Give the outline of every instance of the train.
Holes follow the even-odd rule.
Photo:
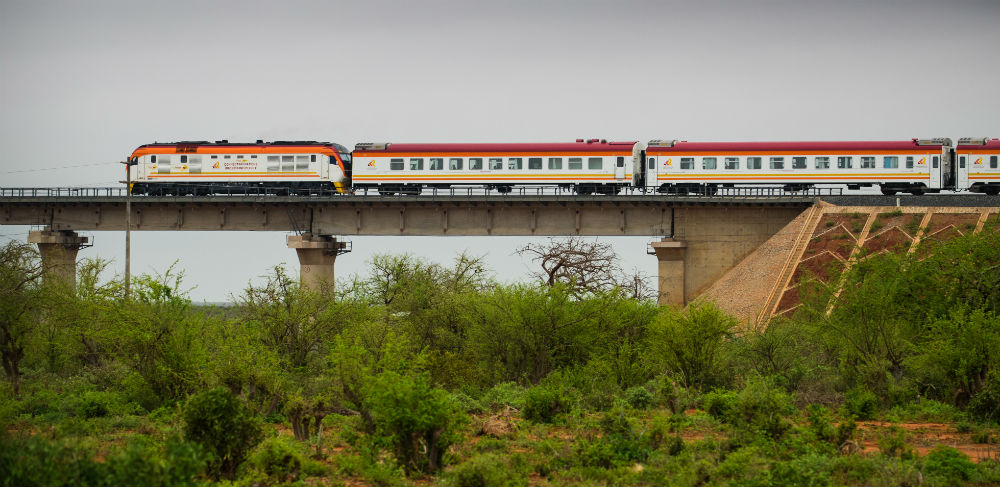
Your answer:
[[[504,194],[525,186],[551,186],[582,194],[616,195],[625,189],[643,192],[681,194],[714,194],[720,189],[746,186],[779,187],[790,192],[804,191],[819,185],[843,185],[850,189],[877,187],[884,194],[908,193],[917,195],[945,190],[1000,194],[1000,138],[961,138],[955,145],[950,138],[876,141],[756,142],[695,142],[661,139],[645,142],[583,139],[562,143],[357,143],[353,151],[338,143],[310,141],[286,141],[231,143],[227,140],[144,144],[128,157],[132,193],[155,195],[199,195],[242,190],[282,194],[368,193],[417,195],[431,188],[477,187]]]

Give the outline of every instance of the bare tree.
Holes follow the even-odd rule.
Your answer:
[[[633,268],[632,273],[624,275],[619,285],[624,295],[629,298],[637,300],[648,300],[656,298],[658,294],[657,289],[649,285],[650,276],[637,268]]]
[[[618,287],[624,295],[636,299],[647,299],[655,295],[646,282],[647,276],[637,270],[630,274],[626,274],[619,265],[617,256],[610,243],[576,237],[571,237],[564,239],[549,239],[546,243],[539,245],[527,245],[515,251],[520,255],[529,256],[542,267],[542,271],[532,274],[550,286],[560,283],[570,285],[576,295],[606,291]]]

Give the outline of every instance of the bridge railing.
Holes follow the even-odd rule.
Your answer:
[[[645,188],[624,187],[616,194],[583,194],[571,188],[556,186],[520,186],[504,191],[488,188],[468,186],[456,186],[447,188],[423,188],[419,194],[423,197],[444,197],[481,196],[502,197],[567,196],[605,199],[623,195],[630,196],[644,196],[667,195],[697,198],[726,197],[753,198],[810,197],[842,195],[844,189],[835,187],[815,187],[799,191],[786,191],[782,186],[739,187],[723,188],[701,187],[681,192],[661,193]],[[375,189],[360,189],[352,194],[342,194],[331,188],[322,190],[287,187],[232,187],[213,185],[209,186],[189,186],[185,188],[188,192],[204,197],[218,198],[256,196],[262,197],[283,196],[302,198],[349,198],[353,196],[361,196],[390,199],[416,196],[416,192],[381,192]],[[125,197],[127,192],[124,186],[110,187],[14,187],[0,188],[0,198],[82,198]],[[183,198],[190,195],[155,195],[133,194],[133,198],[172,196]]]

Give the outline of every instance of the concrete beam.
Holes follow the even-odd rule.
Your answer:
[[[658,261],[658,294],[657,301],[660,306],[669,306],[682,307],[686,304],[685,281],[685,270],[686,242],[669,239],[665,239],[650,244]]]
[[[46,278],[62,280],[75,287],[76,281],[76,260],[78,252],[81,248],[89,246],[89,237],[82,237],[72,231],[34,230],[29,232],[27,241],[38,246],[43,265],[46,269]]]
[[[327,292],[332,292],[335,280],[334,265],[338,254],[349,252],[348,242],[339,241],[334,237],[322,235],[303,234],[288,236],[287,241],[288,248],[295,248],[300,265],[300,283],[302,287]]]
[[[660,196],[650,197],[562,198],[480,198],[444,200],[418,197],[383,199],[358,197],[322,200],[275,198],[204,198],[186,197],[164,198],[136,198],[132,205],[132,229],[136,231],[278,231],[307,232],[318,235],[481,236],[671,236],[674,213],[702,208],[713,214],[726,210],[800,210],[811,205],[813,200],[774,200],[752,199],[695,200]],[[125,230],[125,204],[116,200],[31,201],[0,198],[0,224],[21,225],[46,225],[55,230]]]

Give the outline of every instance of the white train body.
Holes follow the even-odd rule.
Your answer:
[[[383,193],[419,193],[422,187],[446,187],[468,185],[482,186],[508,193],[514,186],[539,185],[570,187],[584,194],[594,192],[617,193],[621,188],[632,184],[632,169],[642,158],[642,144],[635,142],[610,142],[595,139],[587,140],[580,139],[573,143],[473,144],[417,144],[373,143],[358,144],[353,154],[356,163],[353,174],[353,185],[356,190],[374,188]]]
[[[651,141],[646,150],[646,163],[643,181],[647,188],[667,192],[688,190],[698,186],[725,187],[741,185],[781,185],[790,190],[803,189],[819,184],[844,184],[851,188],[879,185],[887,195],[903,190],[917,194],[929,191],[938,191],[947,186],[952,172],[951,141],[947,139],[915,140],[910,141],[858,142],[713,142]]]
[[[964,138],[959,140],[955,153],[957,161],[959,176],[956,187],[969,188],[970,191],[994,194],[1000,193],[1000,140],[984,138]]]

